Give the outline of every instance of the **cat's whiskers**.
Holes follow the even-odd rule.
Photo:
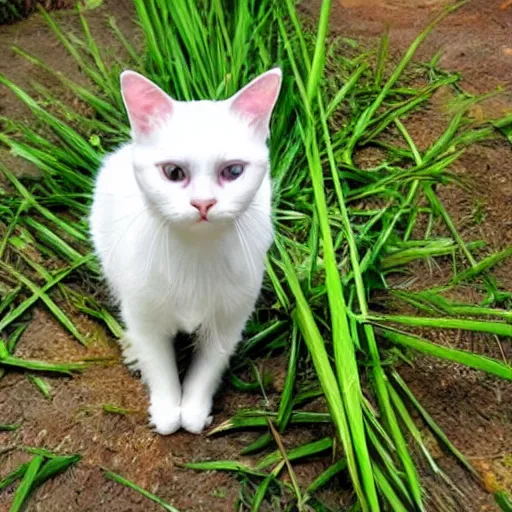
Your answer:
[[[137,214],[135,214],[133,219],[122,233],[114,244],[110,252],[109,252],[108,256],[104,265],[105,268],[109,267],[114,254],[118,246],[121,241],[125,236],[133,225],[144,212],[148,210],[148,208],[141,209]]]
[[[148,255],[146,259],[146,262],[144,266],[143,276],[148,274],[153,264],[153,262],[156,252],[155,247],[160,235],[162,228],[167,223],[167,219],[163,219],[158,226],[150,246],[149,247]]]
[[[248,265],[249,269],[249,276],[252,282],[256,279],[256,275],[255,263],[253,257],[252,257],[250,248],[248,246],[242,226],[240,226],[240,220],[236,217],[234,224],[242,249],[245,261]]]
[[[105,225],[110,227],[120,222],[121,222],[134,215],[134,212],[131,212],[121,217],[117,217],[107,222],[105,222]],[[142,213],[149,211],[151,207],[150,206],[146,206],[137,212],[137,216],[141,214]],[[107,231],[110,233],[110,230]]]
[[[137,216],[144,212],[148,212],[152,210],[156,206],[168,206],[170,202],[166,201],[156,202],[152,204],[148,204],[136,213]],[[116,224],[134,215],[134,212],[130,212],[125,215],[120,217],[116,217],[110,221],[105,222],[105,226],[111,226]],[[123,195],[122,198],[117,198],[117,200],[121,205],[128,199],[134,197],[140,197],[140,194],[134,194],[130,195]],[[115,195],[113,194],[104,194],[107,195]]]
[[[165,269],[167,281],[169,283],[171,283],[170,272],[170,265],[169,244],[169,230],[165,230],[165,252],[166,256],[165,263]]]
[[[95,190],[93,195],[96,196],[108,196],[113,197],[117,200],[123,199],[129,199],[135,197],[140,197],[140,193],[128,194],[129,195],[124,194],[121,198],[118,193],[114,192],[102,192]]]

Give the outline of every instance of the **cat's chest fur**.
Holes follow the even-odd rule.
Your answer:
[[[158,221],[142,214],[130,227],[130,232],[123,236],[120,229],[109,238],[123,237],[114,247],[111,259],[103,258],[104,270],[118,296],[130,294],[132,300],[151,305],[154,310],[164,317],[171,317],[183,332],[193,332],[207,316],[213,315],[220,310],[227,314],[238,305],[247,301],[253,301],[261,285],[265,254],[271,241],[269,236],[247,239],[248,226],[240,225],[241,234],[236,231],[224,233],[219,239],[191,242],[181,240],[163,226],[154,226]],[[124,224],[129,223],[132,217],[128,217]]]
[[[185,236],[179,233],[164,219],[148,207],[133,175],[129,170],[129,148],[124,148],[107,160],[98,177],[91,218],[93,240],[105,274],[115,296],[137,305],[149,307],[156,318],[168,318],[182,330],[187,332],[194,331],[207,317],[220,311],[227,315],[240,304],[253,303],[259,292],[264,268],[265,255],[272,241],[272,229],[270,215],[270,184],[266,182],[258,193],[264,196],[238,218],[235,225],[219,229],[206,225]]]
[[[244,247],[234,234],[230,233],[221,240],[190,245],[177,240],[171,236],[161,235],[158,248],[153,257],[148,250],[145,256],[152,262],[144,269],[144,278],[148,284],[144,293],[157,307],[163,309],[163,314],[172,315],[182,331],[191,332],[199,326],[205,318],[221,310],[228,314],[231,309],[248,300],[253,300],[255,291],[260,289],[266,247],[246,241]],[[245,251],[250,251],[250,257]],[[151,247],[145,243],[146,248]]]

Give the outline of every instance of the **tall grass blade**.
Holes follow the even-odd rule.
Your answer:
[[[28,465],[25,472],[22,480],[17,489],[12,503],[9,512],[20,512],[26,503],[40,467],[43,462],[43,456],[37,454]]]
[[[394,330],[384,329],[379,329],[379,333],[386,338],[394,343],[440,358],[450,360],[470,367],[479,370],[487,372],[508,380],[512,380],[512,366],[486,357],[457,349],[450,348],[434,344],[419,337]]]
[[[136,484],[118,474],[108,470],[104,470],[104,474],[106,478],[110,479],[135,491],[159,505],[165,510],[169,512],[180,512],[176,508],[171,505],[155,495],[144,489],[140,487]]]

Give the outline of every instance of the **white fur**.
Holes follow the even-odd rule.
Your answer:
[[[116,298],[120,301],[122,317],[127,328],[126,337],[122,344],[125,360],[139,369],[150,393],[150,419],[157,432],[168,435],[181,427],[197,434],[210,424],[213,394],[241,336],[245,323],[252,312],[261,287],[265,256],[272,242],[271,205],[271,188],[266,133],[256,131],[244,117],[233,112],[230,101],[177,102],[172,99],[172,115],[158,122],[148,136],[124,146],[107,156],[97,178],[90,220],[92,239],[105,276]],[[195,357],[182,385],[179,380],[172,341],[178,330],[192,333],[198,331]],[[191,179],[187,185],[167,180],[156,164],[164,162],[180,162],[190,171]],[[219,184],[218,165],[231,160],[247,162],[243,175],[235,181]],[[211,197],[218,201],[209,213],[207,222],[198,222],[198,211],[189,202],[194,199]]]

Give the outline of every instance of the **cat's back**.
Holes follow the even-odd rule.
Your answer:
[[[94,194],[93,195],[93,206],[101,204],[103,201],[108,202],[107,194],[113,197],[122,197],[126,191],[136,185],[133,170],[132,147],[131,143],[122,146],[115,151],[105,156],[101,167],[96,178]]]

